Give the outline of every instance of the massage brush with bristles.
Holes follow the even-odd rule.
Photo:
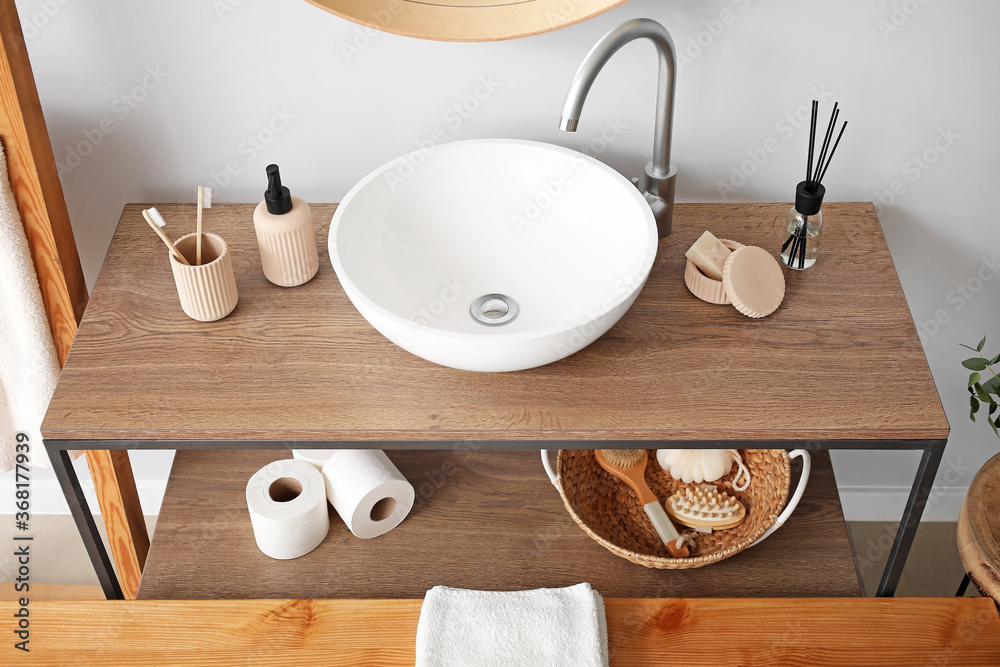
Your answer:
[[[667,515],[664,508],[645,481],[644,473],[647,463],[647,451],[640,449],[599,449],[594,451],[595,459],[603,469],[629,485],[637,496],[647,516],[672,557],[677,558],[687,558],[690,552],[683,539]]]
[[[667,500],[666,511],[678,524],[698,529],[703,528],[719,530],[732,528],[742,523],[746,516],[746,509],[737,499],[724,492],[720,492],[715,485],[705,484],[698,488],[687,487],[678,491]]]

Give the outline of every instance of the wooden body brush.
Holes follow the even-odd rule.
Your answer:
[[[644,473],[647,463],[647,451],[638,449],[596,449],[593,456],[602,468],[617,478],[627,483],[635,492],[654,528],[673,558],[688,558],[691,553],[666,513],[663,506],[645,482]]]
[[[746,516],[745,506],[738,500],[724,491],[719,491],[715,484],[702,484],[697,490],[689,486],[678,491],[667,500],[666,509],[669,516],[679,524],[697,529],[720,530],[732,528],[743,522]]]

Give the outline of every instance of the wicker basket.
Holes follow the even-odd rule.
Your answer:
[[[602,469],[593,456],[593,450],[559,450],[556,473],[552,475],[548,464],[547,453],[543,451],[543,459],[570,515],[587,534],[611,552],[636,564],[659,569],[686,569],[702,567],[734,555],[776,530],[794,510],[807,482],[809,471],[809,454],[801,450],[792,451],[792,456],[803,456],[803,471],[792,499],[786,508],[791,477],[790,456],[786,450],[740,450],[753,482],[744,492],[734,490],[732,482],[737,473],[736,467],[716,484],[738,499],[748,509],[745,521],[735,528],[707,533],[695,533],[691,557],[679,559],[671,557],[646,516],[638,499],[628,486]],[[650,464],[646,468],[646,482],[662,502],[685,484],[673,478],[656,463],[656,450],[648,450]]]

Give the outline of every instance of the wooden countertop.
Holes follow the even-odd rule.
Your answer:
[[[1000,663],[1000,619],[991,600],[985,598],[738,599],[605,599],[611,666],[616,667],[658,665],[850,666],[939,664],[992,667]],[[13,635],[0,644],[0,663],[21,665],[222,664],[281,664],[339,666],[412,666],[421,600],[245,600],[237,601],[108,601],[31,602],[30,654],[15,650]]]
[[[764,542],[716,564],[693,570],[657,570],[630,563],[604,549],[575,524],[543,470],[538,452],[460,449],[443,451],[390,451],[389,456],[414,487],[418,498],[409,516],[397,528],[374,540],[356,539],[330,506],[331,532],[313,553],[283,562],[263,555],[255,544],[245,497],[246,482],[260,467],[289,453],[270,451],[178,451],[168,483],[138,593],[140,599],[333,598],[420,598],[434,585],[493,590],[515,590],[573,585],[585,581],[610,597],[845,597],[861,595],[860,587],[828,452],[816,452],[806,495],[787,523]]]
[[[777,252],[788,204],[679,204],[674,217],[674,234],[662,241],[652,273],[632,309],[600,340],[564,361],[517,373],[480,374],[444,368],[415,357],[383,338],[360,316],[341,289],[326,252],[327,228],[336,205],[314,205],[321,268],[315,280],[293,290],[273,286],[263,278],[251,220],[252,205],[218,205],[206,212],[206,230],[223,235],[231,247],[241,302],[230,317],[209,325],[188,319],[179,308],[165,249],[140,218],[141,205],[126,206],[42,428],[45,439],[152,440],[177,439],[407,441],[407,447],[432,446],[435,441],[741,440],[762,441],[945,439],[949,428],[872,205],[835,203],[825,206],[826,222],[818,263],[803,274],[786,271],[788,289],[784,304],[772,317],[752,321],[730,307],[709,305],[695,299],[683,285],[684,252],[703,230]],[[173,237],[193,229],[193,205],[160,205]],[[905,377],[905,391],[892,390]]]

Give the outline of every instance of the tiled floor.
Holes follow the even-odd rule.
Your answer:
[[[919,529],[897,592],[898,596],[952,596],[964,576],[956,545],[956,523],[922,523]],[[39,515],[32,518],[33,533],[31,571],[31,580],[36,583],[70,585],[98,585],[97,580],[71,518],[67,515]],[[874,595],[896,528],[896,524],[873,522],[849,522],[848,526],[865,595]],[[0,582],[14,581],[16,569],[12,548],[0,550]],[[13,545],[14,517],[0,515],[0,545]],[[156,517],[146,517],[151,536]],[[966,595],[978,595],[973,586]]]

